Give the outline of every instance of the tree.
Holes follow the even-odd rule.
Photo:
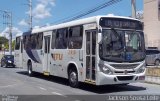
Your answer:
[[[5,49],[8,50],[9,50],[9,45],[7,41],[4,45]],[[15,43],[15,39],[13,42],[12,40],[12,50],[14,50]]]
[[[0,50],[2,50],[2,44],[4,44],[5,49],[9,50],[9,46],[8,42],[9,40],[4,37],[0,37]],[[14,50],[15,43],[15,39],[13,42],[12,40],[12,50]]]
[[[4,43],[9,42],[7,41],[9,40],[4,37],[0,37],[0,44],[6,44]]]
[[[0,37],[0,50],[2,50],[2,44],[6,44],[8,41],[9,40],[4,37]]]

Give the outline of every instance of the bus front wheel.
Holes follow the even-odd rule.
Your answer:
[[[79,82],[78,81],[78,74],[76,70],[74,69],[70,69],[69,72],[69,76],[68,74],[69,78],[69,82],[70,86],[74,88],[78,87]]]

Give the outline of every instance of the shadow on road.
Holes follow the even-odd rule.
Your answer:
[[[135,86],[131,85],[112,85],[98,86],[92,86],[94,85],[91,86],[87,84],[82,84],[80,88],[80,89],[85,90],[96,93],[100,94],[111,93],[117,92],[132,91],[139,91],[146,90],[146,88],[142,87]]]
[[[89,85],[91,84],[80,83],[80,84],[79,88],[75,88],[78,89],[84,90],[86,91],[95,93],[100,94],[112,93],[117,92],[132,91],[141,91],[146,90],[146,88],[137,86],[129,85],[111,85],[99,86]],[[63,78],[52,76],[45,76],[39,73],[34,73],[33,77],[36,78],[45,80],[53,82],[59,84],[67,86],[69,86],[68,80]],[[21,71],[22,72],[17,72],[17,73],[22,75],[26,75],[28,76],[27,72]]]

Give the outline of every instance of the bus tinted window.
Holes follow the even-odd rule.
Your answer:
[[[43,33],[38,33],[37,37],[36,40],[37,38],[37,42],[36,45],[37,43],[36,49],[42,49],[43,37]]]
[[[20,48],[20,37],[17,37],[16,40],[15,50],[19,50]]]
[[[160,51],[156,50],[146,50],[146,55],[150,55],[159,54],[160,52]]]
[[[26,49],[31,49],[32,48],[31,45],[32,47],[31,40],[31,35],[27,35],[26,37],[25,48]]]
[[[81,26],[77,26],[75,27],[71,27],[69,31],[69,49],[81,49],[82,47],[83,33],[83,27]]]
[[[36,39],[37,35],[36,34],[32,34],[34,35],[31,35],[31,42],[32,46],[31,44],[32,48],[31,46],[32,49],[36,49],[36,45],[37,41]]]
[[[52,41],[51,48],[54,49],[55,47],[55,41],[56,35],[56,31],[53,31],[52,36]]]
[[[57,30],[56,37],[56,49],[66,49],[67,47],[67,45],[68,41],[67,43],[68,38],[67,40],[68,36],[68,29],[66,28],[62,29]]]

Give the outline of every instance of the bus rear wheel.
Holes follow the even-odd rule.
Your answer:
[[[32,65],[32,63],[30,62],[28,62],[28,74],[30,77],[33,76]]]
[[[78,74],[76,70],[74,69],[70,69],[69,72],[68,77],[69,75],[69,83],[71,87],[76,88],[77,88],[79,84],[78,79]]]

